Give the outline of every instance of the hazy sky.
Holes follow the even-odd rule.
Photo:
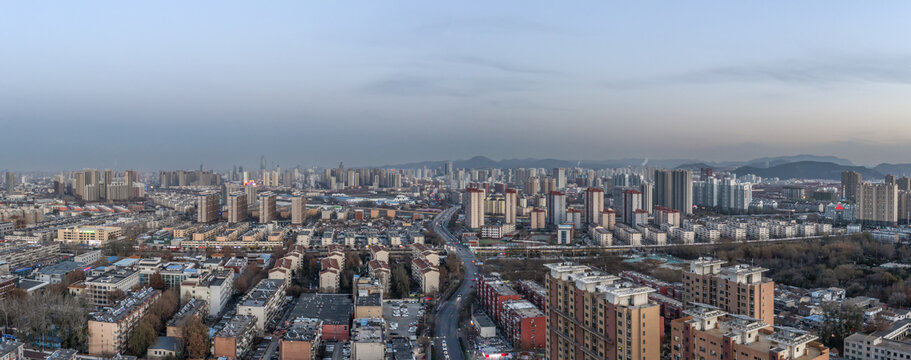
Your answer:
[[[551,157],[575,160],[635,157],[731,160],[799,153],[843,156],[862,164],[911,160],[911,2],[799,1],[536,2],[527,1],[256,1],[7,1],[0,5],[0,169],[41,169],[95,167],[173,168],[257,166],[261,154],[285,167],[320,164],[375,165],[421,160],[458,159],[482,154],[493,158]]]

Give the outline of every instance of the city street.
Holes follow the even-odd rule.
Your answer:
[[[458,321],[460,310],[463,304],[458,298],[465,297],[470,292],[473,281],[478,275],[478,269],[472,261],[475,257],[467,247],[461,245],[458,240],[447,228],[450,218],[458,211],[458,207],[452,207],[440,213],[433,221],[433,229],[444,238],[448,244],[456,248],[457,252],[465,267],[465,275],[459,289],[446,300],[441,300],[437,310],[434,347],[436,346],[439,353],[443,353],[443,342],[448,350],[448,359],[462,360],[466,358],[459,344],[459,336]]]

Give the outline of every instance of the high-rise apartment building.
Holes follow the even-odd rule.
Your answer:
[[[229,194],[227,203],[228,205],[228,220],[230,224],[246,221],[248,214],[248,203],[246,193],[237,191]]]
[[[762,274],[769,270],[761,267],[746,265],[736,265],[728,267],[721,267],[726,263],[722,260],[708,258],[700,258],[691,263],[689,270],[683,272],[684,292],[684,303],[699,303],[714,306],[729,313],[748,316],[758,319],[767,324],[774,325],[774,283],[771,279],[763,278]]]
[[[471,229],[480,229],[480,227],[484,225],[484,204],[486,196],[485,195],[486,193],[484,189],[472,188],[467,188],[465,192],[464,207],[463,212],[464,210],[466,225]]]
[[[858,191],[855,198],[858,206],[856,212],[857,219],[867,223],[874,224],[895,225],[898,220],[899,211],[898,206],[898,186],[895,184],[877,183],[878,184],[864,183],[857,188]]]
[[[844,198],[849,201],[857,201],[858,193],[862,184],[862,175],[855,171],[846,171],[841,173],[841,190]]]
[[[582,212],[583,219],[583,223],[590,225],[601,225],[601,213],[604,208],[604,193],[602,189],[591,187],[585,191],[583,214]]]
[[[254,185],[249,185],[244,187],[244,191],[246,195],[248,209],[252,209],[255,208],[258,197],[258,188]]]
[[[642,197],[641,192],[632,189],[628,189],[623,192],[622,209],[622,221],[627,224],[632,224],[634,220],[634,216],[637,211],[641,209]]]
[[[547,225],[554,228],[567,221],[566,195],[562,192],[556,191],[552,191],[548,194],[547,201]]]
[[[276,219],[276,195],[271,192],[267,192],[260,194],[259,221],[262,224],[268,223]]]
[[[13,172],[6,172],[6,178],[5,183],[7,191],[11,191],[16,185],[17,183],[16,178],[16,174]]]
[[[539,191],[539,183],[540,181],[538,177],[531,176],[527,178],[524,185],[524,190],[525,194],[530,195],[537,195]]]
[[[642,182],[639,186],[639,190],[642,195],[642,200],[641,209],[646,211],[649,215],[653,213],[654,199],[654,184],[650,182]]]
[[[516,222],[517,201],[518,193],[517,189],[511,189],[507,188],[504,193],[505,206],[504,213],[504,222],[508,224],[515,224]]]
[[[896,183],[899,189],[900,190],[907,191],[911,191],[911,178],[904,176],[903,177],[896,179]]]
[[[666,225],[674,227],[679,227],[681,224],[680,213],[678,210],[666,208],[661,206],[657,206],[654,208],[655,216],[655,224],[659,227],[666,224]]]
[[[671,321],[671,359],[692,360],[760,359],[767,360],[826,360],[830,357],[828,349],[818,342],[815,335],[793,328],[773,328],[768,324],[754,318],[732,315],[713,307],[701,305],[684,312],[686,316]]]
[[[693,196],[693,185],[692,172],[689,170],[671,170],[657,169],[654,174],[655,184],[654,205],[659,205],[675,209],[686,215],[692,214]]]
[[[554,168],[552,176],[556,183],[556,189],[552,189],[551,191],[562,189],[566,188],[566,174],[564,168]]]
[[[301,194],[297,194],[292,197],[291,210],[292,222],[291,220],[292,225],[302,225],[306,217],[307,210],[306,207],[306,197]]]
[[[219,198],[217,193],[213,192],[206,192],[197,196],[197,222],[202,223],[210,223],[218,220],[219,210]]]
[[[546,358],[553,360],[614,359],[621,360],[660,360],[661,334],[662,325],[659,305],[649,302],[648,295],[654,289],[618,282],[620,278],[576,263],[555,263],[545,265],[548,272],[545,278],[545,287],[548,293],[546,306],[547,334]]]

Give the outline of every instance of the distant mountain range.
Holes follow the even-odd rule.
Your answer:
[[[469,159],[452,161],[454,168],[465,168],[469,169],[486,168],[552,168],[561,167],[566,168],[579,167],[596,169],[626,167],[639,167],[676,168],[697,170],[706,167],[733,172],[739,175],[753,174],[764,177],[820,179],[840,180],[841,171],[857,171],[866,179],[882,179],[886,173],[898,176],[911,175],[911,164],[880,164],[872,168],[854,165],[850,160],[833,156],[803,155],[766,157],[745,161],[709,162],[690,159],[676,159],[654,160],[642,158],[631,158],[615,160],[585,160],[577,161],[554,159],[533,159],[535,158],[494,160],[484,156],[476,156]],[[425,161],[385,166],[395,168],[436,168],[445,166],[446,161]]]
[[[744,166],[734,169],[733,172],[738,175],[754,174],[763,177],[775,177],[783,179],[799,178],[810,179],[819,179],[840,180],[842,171],[856,171],[860,173],[864,179],[881,179],[885,176],[876,170],[860,166],[854,166],[842,165],[830,162],[808,161],[799,161],[797,162],[786,163],[765,168],[761,168],[753,166]]]

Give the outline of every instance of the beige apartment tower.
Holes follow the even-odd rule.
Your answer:
[[[471,229],[480,229],[480,227],[484,225],[484,203],[486,196],[486,190],[474,188],[467,188],[465,194],[464,205],[464,209],[466,225]]]
[[[760,320],[769,325],[774,325],[774,281],[761,275],[769,269],[748,265],[736,265],[728,267],[722,267],[726,261],[704,257],[691,262],[689,270],[683,272],[684,292],[684,303],[700,303],[716,307],[728,313],[748,316]]]
[[[601,217],[601,213],[604,207],[604,192],[602,189],[591,187],[586,190],[584,200],[583,215],[583,223],[590,226],[595,225],[601,225],[602,218]]]
[[[516,189],[506,189],[504,198],[505,202],[504,218],[504,222],[510,224],[516,224],[517,199],[518,193]]]
[[[275,194],[271,192],[266,192],[261,194],[260,194],[259,217],[259,222],[262,224],[268,223],[276,219],[276,200],[277,198]]]
[[[291,209],[292,225],[302,225],[306,217],[307,210],[306,205],[306,197],[301,194],[295,194],[292,198]]]
[[[548,272],[545,278],[547,331],[546,358],[553,360],[615,359],[632,360],[659,360],[660,356],[662,322],[658,305],[649,302],[648,295],[653,289],[619,281],[619,277],[582,265],[568,262],[564,263],[545,264],[545,268]]]
[[[878,183],[879,184],[864,183],[859,186],[856,196],[857,208],[857,219],[867,223],[893,225],[897,223],[898,219],[898,185],[894,184]]]
[[[860,187],[862,184],[862,175],[855,171],[846,171],[841,173],[841,190],[843,195],[846,200],[851,201],[857,201],[858,192],[860,191]]]
[[[207,192],[199,195],[197,198],[197,222],[202,223],[210,223],[218,220],[219,207],[219,199],[217,193],[213,192]]]
[[[233,224],[236,223],[246,221],[248,216],[247,197],[244,192],[233,192],[228,197],[228,221]]]

